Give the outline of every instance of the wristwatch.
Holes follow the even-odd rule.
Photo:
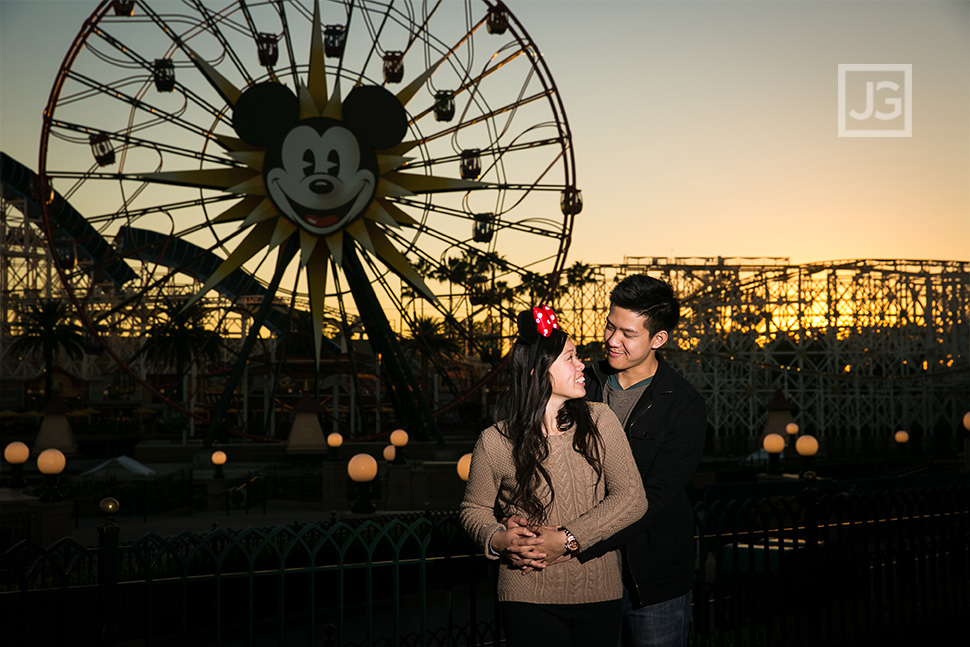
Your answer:
[[[577,540],[573,534],[564,526],[560,526],[560,530],[564,532],[566,536],[565,544],[566,552],[577,552],[579,549],[579,544]]]

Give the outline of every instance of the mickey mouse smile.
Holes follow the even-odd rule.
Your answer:
[[[318,208],[298,202],[287,192],[287,183],[278,176],[268,188],[278,207],[285,215],[297,224],[305,225],[308,230],[322,234],[334,230],[342,223],[348,222],[359,214],[353,212],[359,209],[360,205],[369,203],[374,189],[373,183],[366,178],[361,178],[361,185],[358,192],[345,204],[334,207]],[[309,188],[311,192],[321,196],[326,196],[334,192],[335,184],[331,179],[310,179]]]

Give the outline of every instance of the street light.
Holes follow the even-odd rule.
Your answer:
[[[819,444],[816,438],[810,435],[804,435],[796,440],[796,452],[804,458],[811,458],[815,456],[819,448]]]
[[[332,461],[339,461],[339,448],[343,443],[343,438],[341,434],[337,432],[333,432],[327,436],[326,440],[327,444],[330,449],[329,458]]]
[[[813,457],[817,454],[819,447],[819,443],[815,437],[806,434],[798,438],[795,445],[796,452],[801,456],[806,470],[810,467]]]
[[[795,450],[795,437],[798,433],[800,429],[797,423],[789,422],[785,427],[785,432],[790,439],[786,442],[786,458],[792,457]]]
[[[224,479],[224,474],[223,467],[227,460],[227,454],[221,450],[216,450],[211,455],[210,459],[215,467],[215,470],[213,475],[213,479]]]
[[[896,444],[897,451],[901,453],[905,453],[907,444],[910,439],[909,433],[904,430],[897,430],[894,435],[894,440]]]
[[[394,460],[394,464],[403,464],[406,462],[404,458],[404,448],[407,444],[409,439],[408,433],[402,429],[397,429],[390,434],[390,442],[396,449],[396,454]]]
[[[383,450],[382,455],[385,460],[389,463],[394,462],[396,455],[396,446],[388,444]]]
[[[463,481],[467,482],[468,481],[472,455],[471,453],[465,453],[459,460],[457,464],[457,472],[459,476]]]
[[[57,487],[58,476],[64,469],[66,465],[66,459],[63,453],[59,450],[55,448],[49,448],[40,453],[37,459],[37,465],[38,469],[44,476],[44,489],[39,500],[41,502],[50,503],[62,501],[61,495]]]
[[[371,513],[377,510],[371,499],[372,482],[377,475],[378,469],[377,461],[370,454],[360,453],[351,458],[347,467],[347,473],[355,485],[356,495],[351,511],[355,513]]]
[[[29,449],[26,444],[20,441],[13,441],[6,446],[4,450],[4,458],[11,466],[11,477],[9,485],[10,488],[23,488],[27,486],[23,473],[24,465],[29,457]]]
[[[776,433],[772,433],[765,436],[763,443],[763,447],[768,455],[768,460],[767,473],[770,475],[776,475],[782,473],[780,461],[780,455],[785,446],[785,441],[783,437]]]

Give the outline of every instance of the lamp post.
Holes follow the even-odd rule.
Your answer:
[[[343,436],[337,432],[332,432],[327,436],[326,441],[329,448],[329,461],[339,461],[339,448],[343,443]]]
[[[763,443],[763,447],[768,455],[767,475],[778,475],[782,473],[780,459],[780,455],[786,445],[783,437],[776,433],[772,433],[765,436]]]
[[[4,450],[4,458],[11,466],[11,476],[9,484],[9,488],[23,488],[27,486],[27,482],[24,478],[23,473],[24,465],[29,457],[29,449],[26,444],[20,441],[13,441],[6,446]]]
[[[402,464],[406,463],[404,456],[404,448],[407,444],[409,439],[408,433],[402,429],[394,430],[390,435],[390,441],[396,450],[394,461],[395,464]]]
[[[227,454],[221,450],[216,450],[211,454],[210,459],[215,468],[213,476],[213,479],[224,479],[224,474],[223,467],[227,460]]]
[[[964,445],[965,467],[968,472],[970,472],[970,433],[967,436],[964,440]],[[966,431],[970,432],[970,412],[969,410],[963,417],[962,422],[963,426]]]
[[[382,453],[383,458],[389,463],[394,463],[396,456],[396,446],[388,444],[383,450]]]
[[[472,455],[471,453],[465,453],[459,460],[457,464],[457,472],[462,481],[468,481]]]
[[[117,610],[119,563],[119,545],[120,527],[113,521],[120,508],[120,504],[115,498],[107,497],[100,502],[99,509],[105,520],[104,524],[98,527],[99,547],[100,554],[98,559],[99,587],[104,596],[102,616],[102,644],[112,645],[116,642],[118,614]]]
[[[812,458],[816,455],[819,448],[819,443],[815,437],[806,434],[798,438],[795,445],[796,451],[802,458],[806,472],[811,465]]]
[[[63,453],[59,450],[55,448],[50,448],[45,450],[37,457],[37,465],[38,469],[44,476],[44,488],[39,501],[43,503],[51,503],[60,502],[62,498],[57,486],[58,477],[62,472],[66,465],[66,459]]]
[[[786,453],[785,451],[786,458],[793,458],[795,451],[795,439],[800,429],[798,424],[790,421],[785,428],[785,433],[787,434],[788,438],[786,442]]]
[[[363,453],[353,456],[348,463],[347,470],[348,475],[354,483],[356,492],[351,511],[355,513],[374,513],[376,508],[371,498],[372,491],[371,483],[377,475],[378,467],[377,460],[368,454]]]

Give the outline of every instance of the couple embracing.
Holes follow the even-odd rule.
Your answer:
[[[606,358],[587,367],[578,358],[575,345],[559,327],[552,310],[544,305],[519,314],[517,339],[508,362],[508,388],[499,403],[495,425],[483,431],[475,447],[461,515],[463,525],[490,558],[503,561],[497,586],[507,646],[685,646],[688,639],[695,560],[693,512],[686,489],[702,454],[706,425],[704,400],[658,353],[679,321],[680,304],[668,283],[643,275],[631,275],[614,287],[604,335]]]

